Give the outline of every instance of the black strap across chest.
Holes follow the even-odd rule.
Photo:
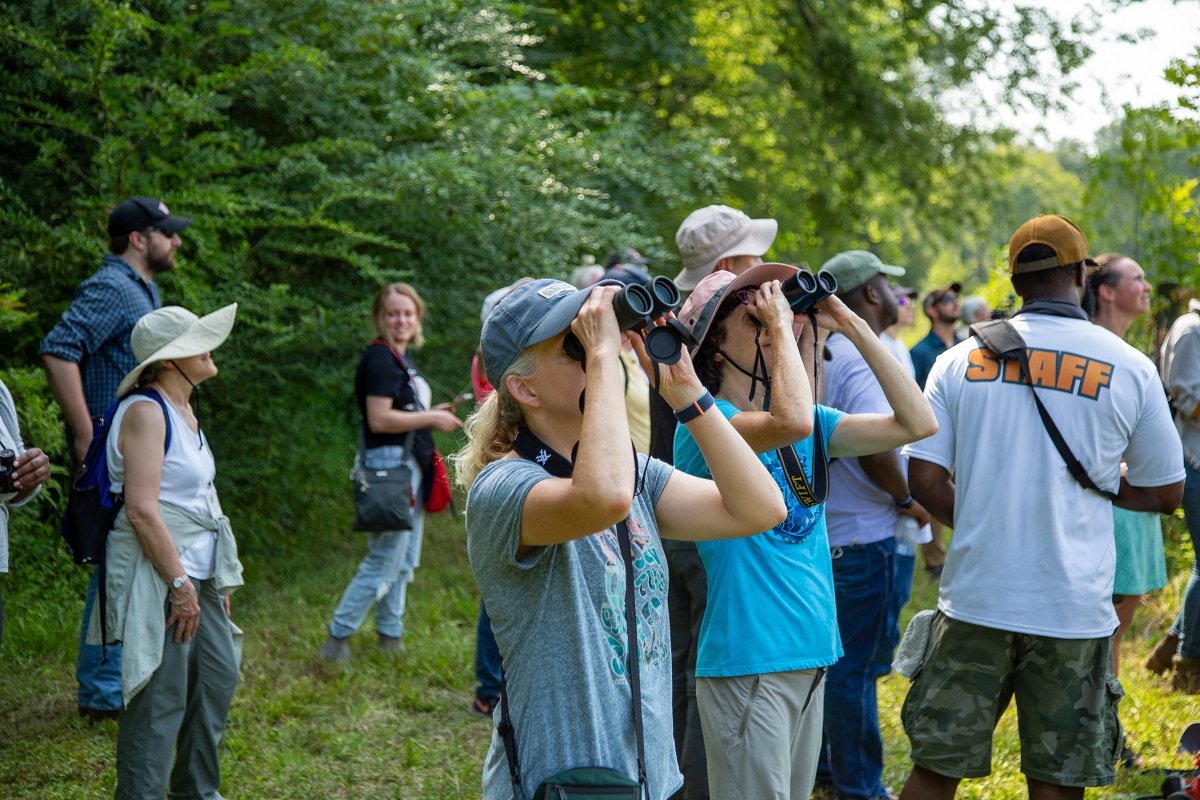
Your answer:
[[[1081,486],[1102,496],[1111,501],[1116,499],[1117,495],[1098,486],[1090,476],[1086,468],[1076,457],[1044,405],[1033,383],[1026,343],[1008,320],[990,320],[972,325],[969,330],[983,345],[1000,359],[1016,361],[1019,365],[1021,379],[1029,385],[1041,420],[1056,449],[1065,463],[1072,478]],[[1024,311],[1035,313],[1048,313],[1054,316],[1074,317],[1074,314],[1028,309],[1028,303]]]

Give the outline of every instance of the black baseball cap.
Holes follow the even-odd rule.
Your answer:
[[[191,224],[192,218],[172,215],[165,204],[156,198],[146,197],[135,197],[124,200],[113,209],[108,222],[108,232],[110,236],[120,236],[154,227],[170,234],[178,233]]]

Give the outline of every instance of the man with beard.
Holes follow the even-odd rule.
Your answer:
[[[955,324],[959,319],[961,312],[959,301],[960,284],[954,283],[935,288],[926,295],[923,305],[923,309],[931,324],[930,333],[911,348],[910,352],[916,373],[916,381],[923,389],[930,370],[939,355],[960,341],[955,330]]]
[[[175,252],[181,242],[179,235],[192,219],[173,215],[161,201],[146,196],[126,199],[114,208],[108,221],[109,249],[98,271],[78,286],[70,306],[41,344],[40,353],[52,391],[62,411],[67,427],[68,451],[76,460],[72,468],[84,459],[97,423],[115,398],[121,378],[138,365],[130,344],[130,332],[139,318],[161,306],[154,277],[175,267]],[[94,571],[87,590],[77,666],[78,712],[92,721],[118,716],[121,707],[120,646],[108,646],[106,658],[100,646],[86,645],[84,637],[98,585],[98,573]]]
[[[883,752],[876,696],[876,680],[889,672],[893,651],[899,639],[899,613],[912,582],[911,569],[899,570],[895,533],[904,518],[913,517],[918,526],[928,522],[928,514],[909,494],[906,463],[894,449],[871,455],[838,459],[829,465],[829,497],[825,505],[839,630],[844,656],[827,670],[822,749],[817,779],[839,799],[870,800],[892,796],[882,782]],[[898,302],[888,279],[906,274],[903,268],[882,263],[876,255],[861,249],[837,254],[822,266],[837,278],[839,298],[878,335],[898,320]],[[860,352],[844,335],[831,334],[826,343],[823,403],[847,414],[893,414],[879,381]]]

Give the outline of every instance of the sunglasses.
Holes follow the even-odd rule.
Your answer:
[[[911,301],[910,297],[904,296],[900,296],[896,298],[898,306],[905,306],[910,305]]]
[[[169,239],[173,238],[176,234],[157,227],[149,227],[140,232],[145,234],[158,233]]]
[[[734,296],[742,305],[749,305],[754,298],[754,295],[758,288],[759,287],[745,287],[735,292]]]
[[[934,302],[941,304],[947,304],[945,305],[953,304],[958,302],[958,296],[953,294],[948,294],[940,297]]]

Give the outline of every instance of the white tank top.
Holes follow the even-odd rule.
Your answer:
[[[203,436],[192,431],[168,400],[166,404],[171,432],[171,444],[165,455],[159,492],[160,499],[201,516],[218,515],[220,510],[213,482],[215,478],[215,463],[211,450]],[[152,398],[136,394],[123,399],[116,412],[106,444],[108,469],[113,493],[124,491],[125,463],[118,447],[120,428],[125,412],[136,402],[148,402],[158,407]],[[197,580],[212,578],[215,546],[215,533],[209,533],[198,538],[180,557],[186,573]]]

